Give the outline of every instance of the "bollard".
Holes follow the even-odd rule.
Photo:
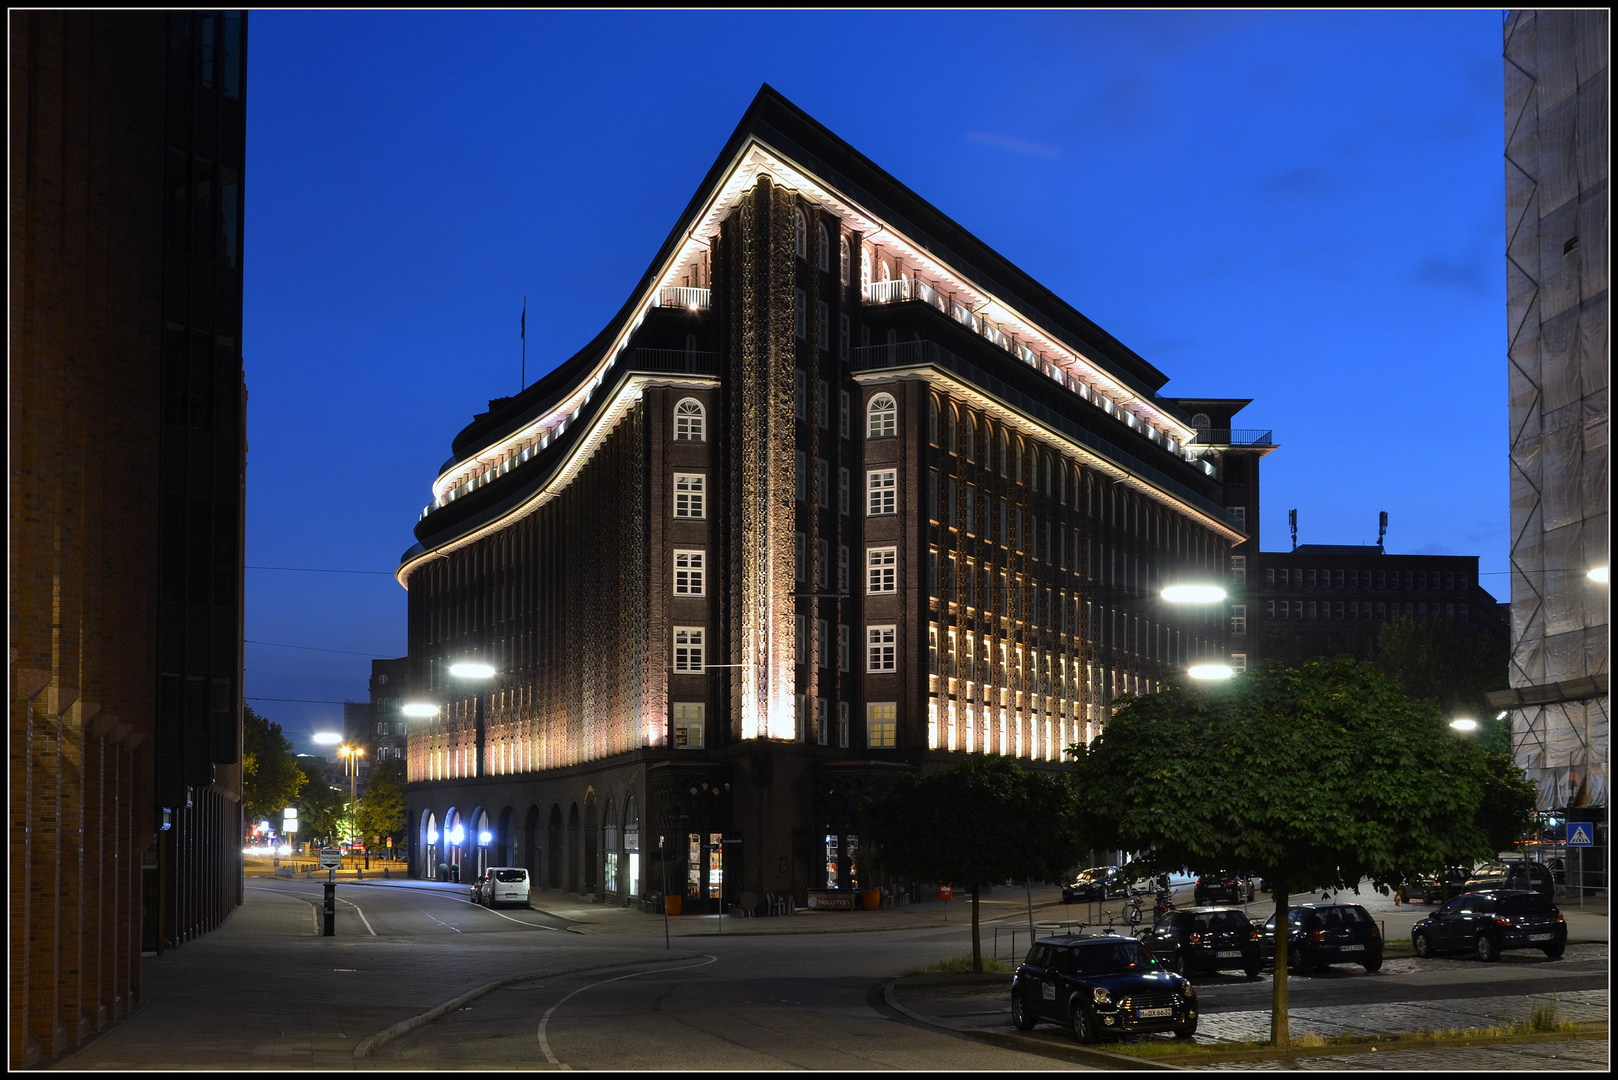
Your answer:
[[[356,868],[356,881],[363,880],[363,876],[364,870],[361,868]]]
[[[383,870],[383,874],[385,879],[390,878],[390,868],[384,866]]]
[[[335,906],[335,882],[329,880],[323,883],[324,891],[323,926],[323,936],[334,936]]]

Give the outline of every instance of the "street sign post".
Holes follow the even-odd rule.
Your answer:
[[[342,865],[342,855],[340,849],[333,847],[324,847],[319,854],[319,868],[329,870],[339,869]]]
[[[1568,822],[1566,848],[1578,850],[1577,874],[1579,883],[1579,904],[1582,909],[1584,902],[1583,849],[1594,847],[1593,840],[1594,826],[1587,822]]]

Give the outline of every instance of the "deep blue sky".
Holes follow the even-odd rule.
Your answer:
[[[1273,429],[1280,447],[1263,465],[1262,547],[1288,548],[1287,510],[1299,509],[1301,543],[1375,543],[1378,510],[1390,511],[1388,551],[1480,554],[1485,586],[1505,599],[1508,538],[1500,12],[1123,13],[252,12],[250,25],[244,353],[249,391],[246,695],[295,739],[340,724],[342,699],[366,700],[369,658],[405,652],[405,593],[391,577],[452,437],[490,399],[519,389],[519,312],[527,294],[529,381],[586,344],[622,304],[764,81],[1171,376],[1165,394],[1254,398],[1237,426]],[[372,571],[313,574],[255,567]]]

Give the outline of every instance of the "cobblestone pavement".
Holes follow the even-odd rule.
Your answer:
[[[1326,1036],[1394,1034],[1407,1031],[1481,1028],[1510,1023],[1527,1018],[1537,1005],[1555,1002],[1558,1018],[1578,1022],[1607,1020],[1609,991],[1602,989],[1545,994],[1504,996],[1366,1005],[1295,1008],[1289,1010],[1291,1032],[1295,1036],[1305,1034]],[[1220,1043],[1269,1038],[1270,1012],[1266,1010],[1203,1014],[1194,1042],[1215,1049]]]
[[[1385,1070],[1438,1072],[1579,1071],[1609,1071],[1609,1046],[1604,1040],[1567,1040],[1551,1042],[1489,1046],[1379,1051],[1368,1053],[1276,1060],[1222,1063],[1198,1068],[1211,1070],[1310,1071],[1381,1071]]]

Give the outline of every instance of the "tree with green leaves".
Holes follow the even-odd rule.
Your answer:
[[[862,813],[861,844],[873,846],[884,870],[896,875],[957,885],[969,891],[972,903],[973,970],[982,971],[979,901],[982,887],[1012,880],[1052,881],[1060,879],[1088,846],[1077,831],[1077,801],[1064,775],[1023,769],[1014,759],[1000,756],[975,756],[943,772],[902,774],[879,799],[866,803]]]
[[[243,796],[245,817],[250,823],[268,819],[278,829],[286,808],[294,805],[294,800],[307,781],[306,775],[299,767],[290,741],[286,739],[279,724],[270,721],[248,706],[243,705]]]
[[[315,758],[299,758],[298,765],[309,778],[297,801],[300,812],[300,830],[303,838],[312,841],[323,840],[329,843],[341,835],[345,811],[346,791],[330,786],[325,776],[323,760]]]
[[[1365,879],[1384,892],[1419,872],[1491,856],[1519,836],[1535,805],[1535,788],[1508,757],[1491,754],[1449,728],[1437,707],[1410,698],[1373,666],[1344,657],[1290,668],[1275,663],[1222,683],[1168,683],[1157,695],[1125,699],[1105,730],[1089,747],[1071,747],[1082,815],[1100,843],[1123,850],[1151,851],[1155,865],[1204,872],[1235,869],[1264,876],[1273,884],[1277,926],[1271,1041],[1280,1046],[1290,1045],[1287,1008],[1287,908],[1291,893],[1328,887],[1355,888]]]
[[[371,837],[393,838],[399,835],[404,828],[407,810],[403,779],[402,760],[395,759],[388,762],[380,762],[372,769],[366,790],[360,799],[356,813],[358,834],[368,844]]]
[[[1509,722],[1497,720],[1487,701],[1488,693],[1509,687],[1509,650],[1486,632],[1466,627],[1447,616],[1434,616],[1421,621],[1407,616],[1383,625],[1378,639],[1377,666],[1402,687],[1407,695],[1434,705],[1450,718],[1465,716],[1479,721],[1476,739],[1485,750],[1508,754],[1512,748]]]

